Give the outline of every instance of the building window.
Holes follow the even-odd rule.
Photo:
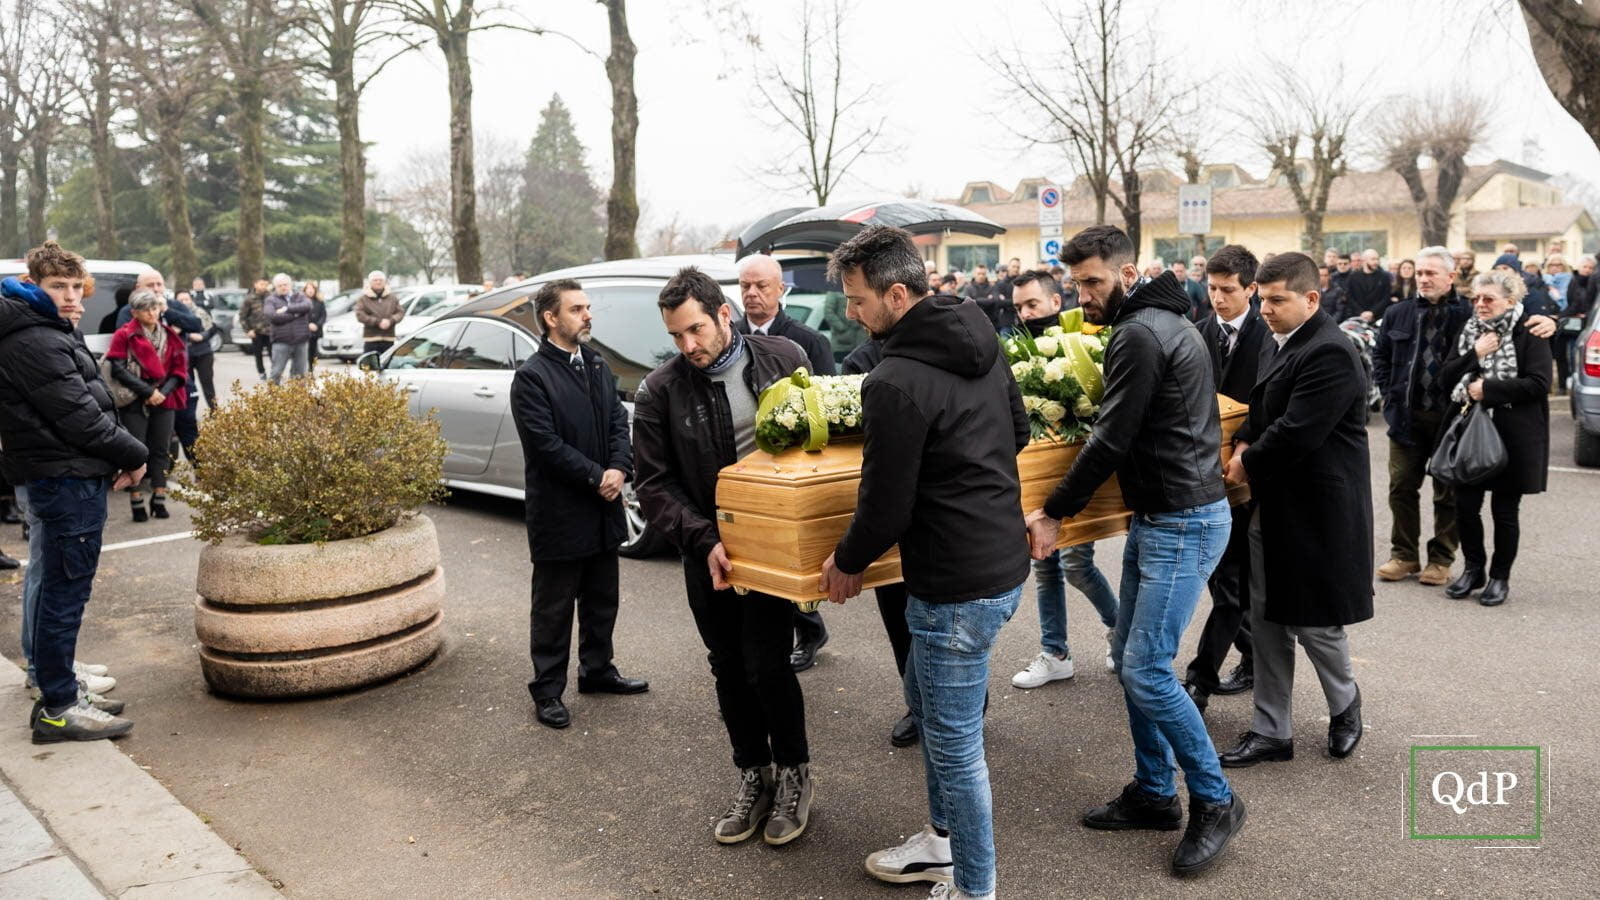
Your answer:
[[[946,249],[948,268],[970,273],[977,265],[984,265],[992,270],[997,266],[1000,256],[1000,244],[953,245]]]
[[[1486,254],[1493,254],[1498,252],[1498,243],[1493,240],[1470,240],[1469,245],[1470,249],[1475,253]]]
[[[1169,238],[1157,238],[1153,240],[1153,255],[1162,259],[1169,264],[1174,261],[1183,261],[1186,265],[1191,258],[1197,254],[1197,244],[1192,235],[1185,235]],[[1198,254],[1207,256],[1227,243],[1222,235],[1207,235],[1206,240],[1206,252]]]
[[[1388,231],[1346,231],[1344,232],[1324,232],[1323,239],[1324,249],[1332,249],[1351,254],[1359,254],[1368,249],[1374,249],[1382,256],[1388,256]],[[1305,252],[1310,249],[1306,235],[1301,235],[1301,247]]]
[[[1024,189],[1022,199],[1027,200],[1032,200],[1037,199],[1039,192],[1039,185],[1035,184],[1030,184]]]
[[[1209,176],[1209,184],[1214,188],[1230,188],[1236,186],[1237,182],[1235,173],[1229,169],[1218,169],[1212,171]]]
[[[990,191],[987,187],[975,187],[970,191],[968,203],[992,203]]]

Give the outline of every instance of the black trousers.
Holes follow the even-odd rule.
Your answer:
[[[794,615],[791,601],[755,592],[740,596],[732,590],[714,590],[704,557],[683,560],[689,606],[708,653],[720,710],[732,747],[734,764],[742,769],[767,765],[794,766],[809,762],[803,695],[798,678],[790,665]]]
[[[795,644],[817,644],[823,639],[827,632],[820,610],[808,613],[800,611],[799,606],[794,606],[794,630]]]
[[[897,670],[903,679],[910,650],[911,637],[906,615],[908,590],[902,581],[878,587],[874,591],[879,611],[895,658]]]
[[[268,373],[264,356],[270,362],[271,348],[271,339],[270,335],[258,333],[251,342],[251,352],[259,375],[264,376]]]
[[[1186,682],[1209,692],[1217,690],[1220,670],[1232,645],[1241,653],[1241,664],[1253,668],[1253,656],[1249,616],[1249,545],[1248,541],[1249,503],[1232,508],[1233,522],[1228,544],[1220,561],[1207,583],[1212,600],[1212,608],[1203,626],[1195,656],[1186,670]]]
[[[197,382],[203,393],[207,407],[214,410],[217,406],[216,393],[214,378],[214,354],[208,353],[202,355],[190,357],[190,365],[192,373],[191,382]]]
[[[121,423],[132,435],[147,447],[148,451],[146,478],[152,488],[164,489],[167,485],[166,476],[171,464],[170,447],[175,421],[175,410],[149,406],[137,401],[118,410],[118,416]],[[128,490],[133,491],[142,490],[138,484]]]
[[[1488,577],[1508,580],[1517,554],[1520,537],[1519,508],[1522,495],[1520,491],[1496,489],[1491,492],[1490,508],[1494,529],[1494,552],[1492,564],[1488,564]],[[1486,563],[1485,533],[1481,513],[1486,491],[1483,487],[1457,485],[1455,489],[1458,526],[1462,556],[1468,566],[1483,568]]]
[[[528,688],[535,700],[561,697],[566,685],[574,612],[577,608],[580,678],[602,678],[614,672],[612,638],[619,605],[618,552],[613,551],[581,559],[536,562],[533,575],[530,621],[530,649],[535,675]]]

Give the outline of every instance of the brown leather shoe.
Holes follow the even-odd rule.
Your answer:
[[[1420,571],[1421,567],[1417,561],[1408,561],[1392,558],[1377,568],[1377,575],[1381,580],[1394,582],[1401,580]]]
[[[1449,583],[1451,579],[1451,567],[1447,564],[1431,563],[1423,569],[1419,577],[1419,582],[1424,585],[1441,586]]]

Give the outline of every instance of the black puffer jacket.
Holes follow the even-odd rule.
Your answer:
[[[5,478],[13,484],[56,477],[88,478],[101,477],[145,465],[150,451],[118,423],[113,402],[93,358],[67,321],[60,318],[49,298],[32,286],[9,280],[0,289],[0,443],[4,448]]]
[[[836,564],[843,573],[859,573],[898,542],[908,591],[926,602],[961,602],[1000,595],[1027,580],[1029,560],[1016,456],[1029,442],[1029,427],[1019,390],[1003,357],[990,319],[972,302],[938,294],[918,301],[884,337],[882,362],[865,378],[862,388],[866,440],[856,515],[836,548]]]
[[[717,477],[720,469],[737,461],[734,427],[729,402],[723,387],[679,354],[647,375],[636,393],[633,441],[635,477],[640,504],[649,525],[677,547],[683,555],[703,560],[721,539],[715,522]],[[751,360],[745,371],[746,386],[757,398],[763,389],[810,363],[799,345],[786,338],[750,334],[743,339]]]
[[[1088,442],[1044,506],[1047,515],[1059,519],[1075,515],[1086,506],[1095,491],[1115,472],[1126,505],[1136,513],[1170,512],[1216,502],[1225,496],[1220,461],[1220,417],[1210,353],[1195,326],[1185,318],[1190,306],[1187,294],[1170,271],[1136,288],[1113,314],[1113,331],[1104,355],[1105,392],[1099,414]]]

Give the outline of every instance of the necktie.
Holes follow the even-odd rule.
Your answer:
[[[1236,330],[1230,323],[1220,323],[1220,329],[1218,339],[1218,346],[1222,362],[1226,364],[1231,354],[1231,347],[1232,337]]]

